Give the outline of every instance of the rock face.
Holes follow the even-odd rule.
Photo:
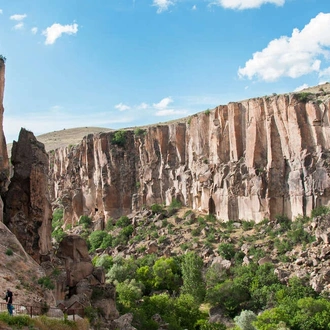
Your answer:
[[[27,253],[33,257],[33,259],[39,263],[49,260],[50,253],[52,249],[51,240],[51,229],[52,211],[49,199],[48,186],[48,171],[49,163],[47,154],[42,143],[38,142],[31,132],[22,129],[20,133],[18,142],[13,141],[12,156],[11,160],[14,168],[14,174],[9,185],[5,200],[5,209],[4,222],[15,235],[21,243]]]
[[[1,267],[0,286],[4,292],[8,288],[12,289],[14,296],[14,303],[19,305],[26,306],[42,307],[45,303],[49,306],[55,306],[55,298],[50,290],[44,290],[38,283],[38,279],[46,276],[44,269],[39,265],[26,253],[21,244],[13,234],[4,224],[0,222],[0,236],[1,240],[0,249],[0,259]]]
[[[0,57],[0,221],[3,221],[3,206],[2,197],[6,189],[9,175],[9,164],[7,151],[6,142],[3,130],[3,116],[4,112],[3,101],[4,96],[5,76],[5,65],[4,60]]]
[[[115,132],[87,136],[78,146],[55,150],[51,157],[53,199],[61,199],[65,210],[65,222],[76,221],[82,214],[105,219],[122,215],[154,203],[170,203],[174,197],[188,207],[216,215],[219,219],[228,220],[246,219],[260,221],[264,218],[271,218],[280,213],[293,218],[299,214],[308,214],[317,205],[328,205],[330,201],[329,158],[330,135],[329,114],[330,101],[328,95],[320,99],[314,93],[314,102],[300,102],[296,94],[253,99],[221,106],[178,122],[150,127],[141,132],[125,131],[125,141],[117,142]]]
[[[115,297],[115,289],[113,285],[105,283],[105,275],[103,267],[94,268],[89,255],[86,241],[77,235],[67,235],[60,243],[56,256],[53,262],[61,272],[61,275],[54,279],[56,284],[55,287],[55,295],[59,306],[65,311],[75,308],[83,313],[84,308],[91,305],[95,308],[102,310],[102,314],[106,322],[111,321],[117,318],[119,314],[116,308]],[[50,266],[50,277],[52,271]]]

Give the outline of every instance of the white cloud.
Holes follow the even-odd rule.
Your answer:
[[[14,26],[13,29],[18,30],[23,28],[24,27],[24,23],[22,22],[20,22]]]
[[[282,6],[285,2],[285,0],[216,0],[211,2],[211,5],[217,5],[230,9],[235,9],[242,10],[247,9],[258,8],[263,5],[268,3],[273,4],[280,6]]]
[[[330,45],[330,13],[326,14],[320,13],[307,24],[301,31],[294,29],[291,37],[286,36],[282,36],[269,42],[268,46],[261,51],[254,53],[252,59],[248,60],[243,68],[239,68],[238,73],[240,77],[246,77],[250,79],[256,77],[266,81],[274,81],[282,77],[287,77],[296,78],[314,72],[321,73],[321,59],[325,58],[330,59],[330,51],[327,49]]]
[[[309,87],[309,85],[305,83],[305,84],[302,85],[298,87],[294,90],[294,92],[298,92]]]
[[[167,108],[169,104],[173,102],[173,99],[170,97],[165,97],[167,98],[163,98],[160,102],[155,104],[154,102],[153,107],[159,110],[162,110]]]
[[[322,77],[330,77],[330,67],[329,67],[325,69],[320,71],[319,76]]]
[[[78,31],[78,24],[75,23],[70,25],[62,25],[58,23],[55,23],[51,26],[46,28],[42,33],[46,37],[45,44],[48,45],[54,44],[57,39],[63,35],[61,34],[67,34],[72,35],[77,33]]]
[[[32,34],[36,34],[38,32],[38,28],[36,27],[35,27],[31,28],[31,30]]]
[[[25,14],[15,14],[9,17],[11,18],[9,19],[17,21],[21,21],[28,16]]]
[[[131,109],[129,108],[131,107],[122,103],[118,103],[120,104],[115,105],[115,108],[119,110],[119,111],[123,111]]]
[[[143,102],[141,104],[137,106],[137,109],[142,110],[149,108],[149,105],[147,103]]]
[[[160,12],[167,11],[169,7],[169,6],[174,5],[174,1],[176,0],[170,1],[172,0],[153,0],[153,6],[154,6],[158,7],[157,12],[158,13],[162,13]]]
[[[195,5],[193,5],[192,10],[197,10],[197,6]]]
[[[178,115],[183,115],[187,114],[187,111],[186,110],[182,110],[166,109],[162,109],[164,110],[160,110],[156,112],[156,116],[161,116]]]
[[[1,8],[0,10],[0,14],[3,14],[3,10]]]

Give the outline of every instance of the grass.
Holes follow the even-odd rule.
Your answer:
[[[63,320],[61,319],[49,318],[45,316],[40,316],[32,319],[30,316],[26,315],[9,316],[7,312],[2,312],[4,313],[0,313],[0,327],[7,325],[12,327],[12,329],[18,329],[41,330],[89,330],[89,322],[84,319],[77,320],[76,322],[67,320],[67,317]]]

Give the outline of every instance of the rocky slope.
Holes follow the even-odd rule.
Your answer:
[[[228,220],[242,219],[260,221],[265,218],[272,218],[279,213],[293,218],[299,214],[309,214],[314,207],[328,204],[330,200],[329,161],[329,128],[330,84],[324,84],[311,94],[304,92],[251,99],[218,107],[176,122],[141,129],[87,135],[79,145],[56,149],[50,154],[51,184],[51,198],[64,206],[66,223],[76,222],[82,214],[105,220],[140,209],[144,205],[159,203],[171,204],[173,197],[195,210],[216,215],[217,219]]]

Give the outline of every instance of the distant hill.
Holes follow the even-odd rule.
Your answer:
[[[82,139],[85,136],[89,134],[112,131],[113,130],[108,128],[94,127],[77,127],[79,128],[65,129],[51,132],[47,133],[37,136],[38,141],[42,142],[45,146],[46,151],[48,151],[74,144],[78,144]],[[11,155],[10,151],[13,143],[9,143],[7,147],[9,158]]]

